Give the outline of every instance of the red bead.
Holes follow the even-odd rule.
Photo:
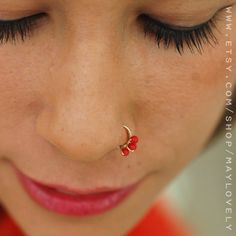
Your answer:
[[[137,147],[135,143],[129,143],[128,148],[131,150],[135,150]]]
[[[135,143],[137,143],[139,140],[137,136],[133,136],[130,138],[130,142]]]
[[[124,147],[126,148],[122,148],[121,150],[122,152],[120,153],[124,156],[128,156],[129,152],[128,148]]]

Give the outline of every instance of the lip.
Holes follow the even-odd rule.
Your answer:
[[[15,168],[16,174],[22,185],[25,190],[33,200],[43,207],[49,210],[60,214],[76,216],[81,216],[95,215],[109,210],[116,207],[128,197],[139,185],[141,181],[135,183],[118,189],[112,189],[108,187],[99,187],[95,189],[72,189],[67,186],[63,186],[59,184],[44,184],[29,177],[22,173],[19,169]]]

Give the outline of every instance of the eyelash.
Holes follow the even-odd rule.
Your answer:
[[[45,13],[40,13],[38,14],[37,14],[19,19],[18,20],[0,21],[0,44],[6,43],[9,41],[13,42],[14,44],[17,39],[19,39],[16,37],[20,36],[22,41],[24,42],[26,38],[27,37],[31,34],[34,28],[36,28],[37,24],[37,21],[41,18],[47,14]]]
[[[195,48],[201,54],[203,50],[203,44],[208,43],[213,46],[217,44],[218,42],[212,30],[214,28],[216,28],[215,21],[215,17],[214,17],[205,23],[195,26],[191,28],[179,29],[175,29],[169,25],[158,21],[152,18],[146,14],[142,14],[138,16],[138,21],[142,24],[145,36],[154,36],[156,42],[159,48],[161,43],[163,43],[164,48],[169,49],[170,45],[174,45],[178,52],[181,54],[183,53],[186,45],[190,50],[193,54]],[[19,35],[24,43],[26,37],[29,36],[32,31],[37,25],[37,21],[42,17],[46,15],[46,13],[41,13],[31,16],[22,18],[18,20],[0,21],[0,44],[6,43],[9,41],[15,42]]]
[[[147,35],[153,37],[153,35],[159,49],[161,42],[166,50],[172,45],[173,45],[180,55],[185,52],[184,51],[186,45],[193,54],[195,48],[201,55],[203,51],[203,44],[209,43],[212,47],[218,43],[217,39],[213,32],[213,28],[216,28],[215,20],[216,21],[215,16],[211,19],[205,23],[192,27],[188,28],[188,27],[183,28],[179,27],[179,29],[174,28],[168,24],[162,23],[152,18],[146,14],[142,14],[138,16],[138,20],[142,24],[145,36],[146,37]]]

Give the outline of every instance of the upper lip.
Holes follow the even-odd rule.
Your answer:
[[[115,188],[116,187],[102,186],[98,186],[98,187],[82,189],[70,187],[66,185],[50,183],[41,182],[41,181],[34,179],[36,178],[29,177],[24,174],[19,170],[16,168],[15,168],[17,173],[21,177],[29,179],[37,184],[42,186],[51,188],[62,191],[69,192],[73,194],[79,194],[83,195],[88,194],[102,193],[109,192],[118,191],[128,187],[131,186],[138,184],[139,181],[132,184],[127,185],[123,187]]]
[[[76,194],[82,194],[80,195],[100,193],[115,191],[121,190],[123,188],[113,188],[105,186],[102,186],[89,189],[80,189],[74,188],[67,186],[59,184],[45,184],[38,181],[32,180],[35,182],[41,185],[52,188],[58,190],[64,191],[66,192],[70,192]]]

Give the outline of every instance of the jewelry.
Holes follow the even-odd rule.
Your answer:
[[[128,139],[126,143],[122,145],[120,145],[121,152],[121,156],[122,155],[126,157],[128,156],[130,152],[134,152],[135,149],[136,151],[137,146],[138,145],[136,145],[139,140],[137,136],[136,135],[132,135],[132,132],[131,131],[127,126],[123,125],[123,126],[126,130],[128,135]]]

